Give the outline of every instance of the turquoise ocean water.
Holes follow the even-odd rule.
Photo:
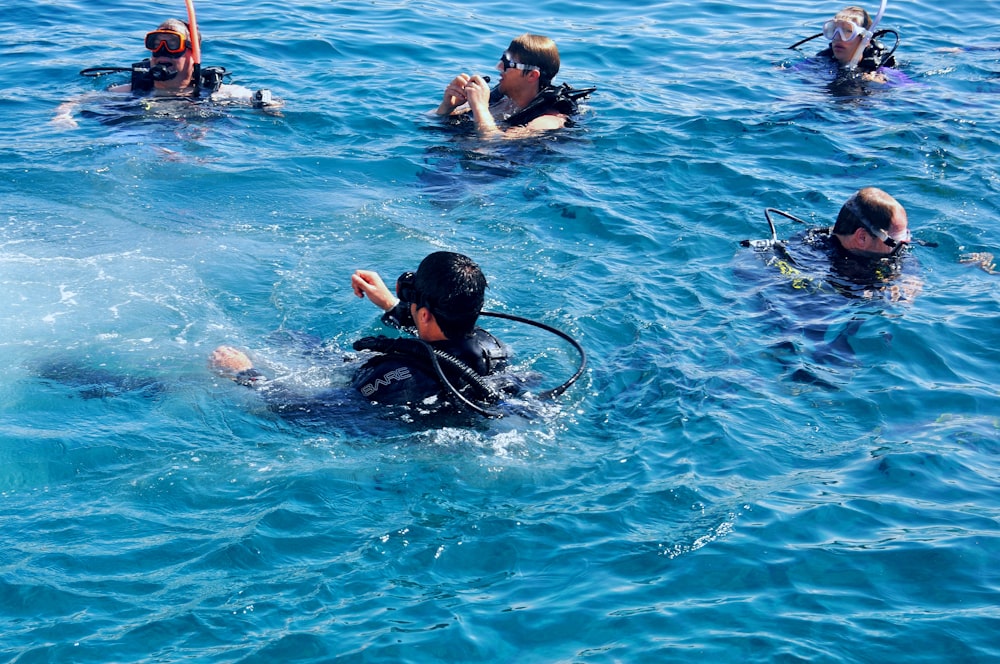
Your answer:
[[[0,660],[22,662],[428,662],[839,661],[1000,662],[1000,324],[1000,278],[961,260],[968,252],[999,252],[1000,51],[942,52],[954,45],[997,45],[998,0],[890,2],[883,25],[901,32],[900,60],[915,84],[848,98],[830,95],[823,73],[794,67],[804,56],[783,48],[815,31],[841,5],[786,1],[628,3],[203,1],[197,6],[206,63],[226,65],[241,85],[269,88],[287,104],[277,117],[246,109],[205,109],[179,117],[122,111],[92,96],[107,83],[77,76],[84,67],[140,60],[142,35],[166,16],[185,16],[182,2],[12,0],[0,16],[0,496]],[[276,417],[253,393],[211,374],[205,360],[218,343],[237,344],[306,389],[345,380],[341,351],[379,328],[375,308],[351,295],[348,274],[362,266],[393,278],[437,248],[465,252],[479,261],[490,280],[488,308],[534,318],[572,333],[590,353],[584,379],[540,415],[437,428],[382,419],[371,409],[349,409],[295,422]],[[847,298],[826,285],[770,267],[738,241],[768,235],[762,209],[773,206],[825,226],[852,192],[867,184],[885,188],[906,206],[915,236],[938,246],[916,247],[904,261],[923,287],[909,302]],[[563,54],[562,80],[597,88],[576,128],[533,142],[486,144],[439,130],[426,114],[458,71],[489,73],[510,38],[526,30],[551,35]],[[575,369],[567,344],[536,329],[488,322],[518,353],[519,367],[541,370],[553,387]],[[75,131],[50,124],[59,103],[84,95]],[[53,359],[97,373],[44,378],[38,368]],[[325,339],[324,354],[307,353],[298,332]]]

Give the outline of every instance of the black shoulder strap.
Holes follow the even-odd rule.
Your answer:
[[[150,60],[147,58],[137,63],[133,63],[131,67],[131,91],[134,93],[144,93],[153,90],[154,82],[150,70]]]
[[[131,69],[131,90],[135,93],[145,93],[154,89],[154,80],[150,72],[151,61],[148,59],[132,64]],[[200,69],[198,87],[213,93],[217,91],[223,83],[224,78],[233,74],[223,66],[208,66]]]
[[[536,96],[525,108],[509,117],[505,121],[507,125],[512,126],[526,125],[536,118],[554,111],[561,114],[569,116],[576,114],[578,110],[577,101],[586,97],[595,91],[596,87],[581,89],[575,89],[564,82],[559,88],[550,85],[539,92]]]

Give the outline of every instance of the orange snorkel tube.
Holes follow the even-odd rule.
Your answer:
[[[201,63],[200,34],[198,30],[194,6],[192,0],[185,0],[187,9],[189,34],[191,42],[194,63],[192,79],[195,87],[195,93],[197,96],[201,83]]]

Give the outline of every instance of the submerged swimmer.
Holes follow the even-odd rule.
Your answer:
[[[572,124],[570,117],[578,111],[576,101],[589,95],[595,89],[576,90],[565,84],[557,88],[552,82],[560,67],[560,56],[554,40],[540,35],[524,34],[513,40],[501,57],[496,67],[501,74],[499,84],[492,90],[488,87],[489,77],[462,73],[455,77],[446,88],[441,102],[435,111],[437,115],[452,118],[471,117],[477,132],[482,137],[521,137],[548,130],[559,129]]]
[[[200,62],[201,33],[197,33],[197,44],[192,40],[191,31],[188,24],[178,19],[168,19],[146,35],[144,45],[151,53],[149,58],[131,67],[132,77],[129,83],[110,87],[108,91],[153,97],[205,99],[215,103],[248,105],[275,111],[282,106],[282,102],[272,96],[269,90],[253,91],[243,86],[223,83],[223,78],[229,74],[221,67],[202,68]],[[72,114],[81,101],[73,100],[60,105],[53,123],[74,129],[78,125]],[[96,75],[127,70],[118,66],[81,71],[87,75]]]
[[[759,252],[774,252],[771,262],[791,278],[796,289],[828,283],[847,296],[865,298],[884,297],[893,301],[913,299],[923,286],[918,278],[902,275],[903,257],[913,240],[905,209],[895,198],[879,188],[867,187],[854,193],[842,206],[833,226],[810,229],[793,242],[778,241],[772,224],[772,239],[765,241],[743,241],[743,246],[752,246]],[[784,212],[768,210],[798,221],[803,221]]]
[[[747,287],[751,302],[760,302],[760,313],[773,322],[775,335],[763,335],[761,341],[788,370],[788,377],[795,382],[836,389],[848,380],[859,361],[855,354],[853,341],[862,336],[861,327],[873,316],[880,316],[889,303],[910,303],[923,288],[917,272],[918,265],[907,249],[913,244],[932,245],[912,238],[905,209],[897,200],[881,189],[866,187],[852,194],[842,205],[833,225],[805,230],[786,240],[778,239],[772,214],[777,214],[803,224],[808,223],[790,214],[769,208],[764,212],[771,229],[771,238],[767,240],[750,240],[740,243],[754,249],[768,267],[780,271],[764,274],[756,268],[739,277],[749,285],[758,280],[765,288]],[[845,298],[856,302],[845,308]],[[790,287],[772,288],[776,284]]]

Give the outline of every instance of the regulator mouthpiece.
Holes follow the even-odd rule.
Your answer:
[[[178,77],[179,72],[175,65],[157,64],[150,67],[149,72],[154,81],[168,81]]]

